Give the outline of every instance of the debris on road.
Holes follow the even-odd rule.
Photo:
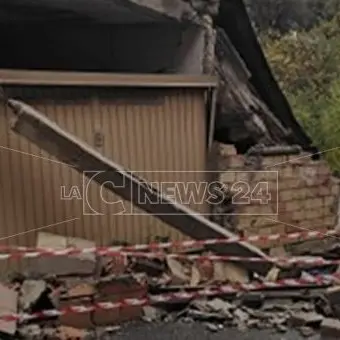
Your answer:
[[[16,313],[17,312],[18,298],[18,293],[14,290],[6,287],[2,284],[0,284],[0,316],[3,315],[7,314]],[[13,335],[16,333],[17,327],[16,322],[14,321],[9,321],[1,320],[0,318],[0,332],[7,334]]]
[[[82,275],[93,275],[96,268],[96,258],[94,254],[78,254],[80,255],[75,255],[52,257],[43,257],[35,259],[35,271],[40,274],[47,275],[71,276]],[[58,250],[62,250],[66,248],[76,248],[80,249],[87,248],[91,248],[95,246],[95,243],[84,239],[67,237],[44,232],[39,232],[37,238],[37,247],[42,249],[46,248]]]
[[[297,313],[293,313],[290,319],[291,324],[295,326],[319,326],[323,320],[323,317],[319,314],[310,312],[310,313],[303,312],[299,312]]]
[[[322,323],[321,326],[321,334],[324,336],[338,338],[340,337],[340,321],[339,319],[329,318],[325,318]]]
[[[88,256],[68,255],[45,257],[46,261],[42,268],[26,268],[26,274],[15,275],[11,278],[8,287],[1,286],[4,295],[13,297],[7,303],[4,299],[0,309],[1,315],[14,315],[22,313],[35,316],[23,319],[9,318],[0,321],[0,332],[15,336],[19,334],[25,339],[43,338],[54,339],[90,338],[94,331],[110,326],[119,325],[123,322],[140,319],[147,323],[162,322],[202,322],[210,332],[217,332],[227,327],[234,327],[241,331],[249,329],[272,329],[279,333],[285,333],[292,327],[297,329],[303,337],[308,337],[319,331],[335,334],[338,324],[340,300],[339,289],[335,280],[331,279],[332,275],[336,277],[336,267],[333,272],[326,268],[311,265],[306,269],[294,271],[289,268],[287,277],[284,269],[273,266],[266,276],[252,275],[237,263],[204,257],[212,254],[202,246],[199,250],[181,249],[179,253],[172,253],[164,249],[157,250],[163,256],[147,257],[133,256],[140,250],[132,250],[120,256],[99,255],[92,253]],[[41,232],[37,249],[64,249],[71,246],[65,237]],[[96,247],[85,240],[74,239],[72,247]],[[174,254],[196,254],[192,257],[173,257]],[[47,266],[53,266],[53,275],[45,273]],[[63,267],[68,258],[69,263]],[[69,312],[73,313],[71,318]]]
[[[290,327],[297,328],[302,336],[308,337],[319,331],[334,334],[337,328],[340,302],[339,287],[332,277],[337,278],[336,267],[333,272],[326,268],[310,265],[308,269],[293,271],[289,268],[287,277],[284,269],[273,266],[266,276],[252,275],[237,263],[204,257],[211,252],[202,247],[198,250],[181,249],[179,255],[192,254],[203,256],[185,257],[174,257],[170,250],[158,249],[164,256],[147,257],[133,256],[140,250],[131,250],[120,257],[94,254],[90,256],[69,255],[46,257],[45,267],[53,265],[53,275],[37,270],[26,268],[26,274],[15,274],[9,281],[8,287],[1,286],[2,294],[11,299],[4,299],[0,305],[0,315],[10,316],[0,321],[0,332],[15,336],[19,334],[25,339],[43,338],[54,339],[90,338],[94,333],[109,326],[117,326],[124,322],[139,319],[147,323],[180,321],[193,323],[201,321],[210,332],[217,332],[227,327],[234,327],[241,331],[252,329],[272,329],[279,333],[286,333]],[[65,237],[44,233],[39,239],[38,249],[64,249],[70,245]],[[75,247],[89,247],[89,241],[73,240]],[[67,256],[69,263],[63,268]],[[23,319],[11,316],[24,315]]]

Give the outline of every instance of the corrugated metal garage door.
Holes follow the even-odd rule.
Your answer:
[[[100,152],[150,181],[183,182],[197,182],[205,180],[207,130],[205,96],[205,88],[170,88],[165,85],[152,88],[131,87],[127,88],[108,87],[60,86],[6,86],[6,91],[9,95],[22,99],[47,115],[61,126],[96,148]],[[101,193],[97,184],[90,184],[86,196],[87,200],[85,210],[89,211],[89,205],[101,215],[94,216],[83,215],[84,201],[79,199],[61,200],[61,188],[65,187],[65,193],[69,193],[70,189],[78,187],[79,193],[83,196],[83,177],[65,165],[50,160],[50,156],[9,129],[10,112],[2,105],[0,111],[0,162],[1,166],[0,179],[1,192],[0,199],[1,242],[34,246],[37,233],[30,231],[45,229],[51,232],[95,240],[99,244],[107,244],[114,240],[124,240],[130,242],[148,242],[156,236],[170,236],[173,240],[182,239],[182,235],[150,216],[144,215],[117,215],[117,207],[103,202],[103,198],[108,201],[115,201],[114,196],[109,197],[107,192]],[[201,212],[207,212],[207,206],[203,204],[190,204],[193,208]],[[125,206],[135,213],[139,212],[128,203],[124,202]],[[58,223],[69,220],[67,223]]]

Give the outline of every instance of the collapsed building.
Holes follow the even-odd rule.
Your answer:
[[[261,258],[262,262],[240,261],[241,275],[238,268],[228,269],[247,280],[255,274],[265,277],[280,265],[271,261],[267,254],[299,254],[312,246],[303,238],[295,237],[297,231],[316,231],[318,248],[335,239],[320,236],[335,231],[337,224],[339,185],[325,161],[313,155],[320,154],[295,118],[288,103],[273,76],[250,23],[242,0],[181,1],[108,1],[49,2],[13,0],[0,6],[0,34],[4,45],[0,58],[0,80],[3,92],[0,114],[2,134],[0,151],[2,192],[0,210],[3,219],[1,236],[4,243],[12,246],[41,247],[56,246],[49,237],[38,232],[44,229],[67,238],[82,238],[101,246],[123,241],[132,244],[152,242],[156,239],[171,240],[236,238],[234,242],[209,245],[208,249],[219,255]],[[224,195],[221,201],[215,192],[215,201],[207,200],[205,187],[195,192],[200,199],[183,202],[186,192],[185,185],[176,194],[150,184],[155,183],[223,183],[224,187],[213,188]],[[262,236],[256,247],[243,240],[255,235]],[[61,267],[40,263],[39,268],[53,268],[60,275]],[[3,269],[13,268],[14,263],[4,263]],[[73,243],[64,240],[64,249]],[[26,266],[24,259],[17,265]],[[265,236],[282,235],[271,238]]]
[[[274,207],[241,206],[237,206],[195,205],[195,209],[208,215],[215,209],[213,214],[227,228],[248,234],[288,233],[296,231],[291,225],[323,232],[336,226],[338,185],[324,160],[312,160],[307,154],[317,151],[311,141],[294,117],[287,101],[275,81],[252,28],[242,1],[176,1],[171,3],[130,1],[108,4],[99,2],[92,8],[86,1],[71,5],[54,2],[43,5],[39,3],[31,4],[19,0],[1,5],[1,35],[5,45],[0,60],[1,82],[8,97],[20,99],[39,109],[63,128],[79,137],[98,151],[131,171],[150,171],[143,174],[149,182],[157,169],[174,172],[153,180],[186,182],[207,180],[205,170],[218,171],[228,184],[234,181],[237,171],[241,178],[247,176],[245,171],[278,171],[278,188],[271,187]],[[46,152],[7,132],[9,110],[2,108],[2,158],[4,192],[2,208],[4,234],[25,232],[26,236],[8,239],[35,245],[35,234],[26,231],[83,214],[82,192],[74,191],[74,201],[61,200],[59,195],[81,187],[83,180],[64,166],[6,151],[4,147],[48,157]],[[153,234],[178,240],[183,236],[147,216],[105,216],[107,207],[101,206],[98,189],[90,187],[95,213],[55,228],[60,233],[89,238],[101,243],[109,238],[138,242],[148,241]],[[264,177],[273,176],[267,181],[276,181],[275,174],[264,173]],[[15,174],[10,170],[18,167],[26,169]],[[234,212],[218,216],[217,211]],[[40,194],[32,198],[34,187]],[[93,229],[93,225],[100,225],[100,232]]]

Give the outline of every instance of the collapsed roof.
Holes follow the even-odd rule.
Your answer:
[[[280,88],[273,75],[254,31],[243,0],[221,0],[218,14],[215,18],[215,25],[222,30],[218,35],[216,47],[218,59],[231,62],[232,58],[222,58],[220,50],[229,51],[234,48],[236,52],[242,60],[236,68],[236,62],[232,62],[232,70],[234,77],[238,82],[237,91],[243,88],[242,105],[238,105],[238,110],[229,113],[230,120],[226,115],[220,115],[217,127],[216,138],[223,142],[243,143],[243,148],[246,149],[258,140],[258,136],[251,131],[242,135],[242,129],[230,131],[230,126],[241,126],[239,115],[243,113],[243,117],[255,114],[259,115],[266,128],[270,140],[275,143],[296,144],[309,151],[315,151],[312,141],[297,121],[287,100]],[[235,93],[234,86],[228,86],[229,90]],[[256,131],[256,123],[251,124]],[[225,47],[229,41],[229,48]],[[226,109],[222,107],[222,112]],[[240,93],[236,94],[239,98]]]
[[[216,0],[204,1],[194,0],[189,2],[180,0],[167,2],[159,0],[151,2],[140,0],[111,1],[101,0],[94,2],[90,0],[67,1],[19,0],[6,1],[0,0],[0,39],[4,43],[0,59],[0,68],[42,69],[145,73],[173,72],[169,66],[173,61],[179,42],[182,38],[183,25],[188,25],[191,5],[212,6],[209,13],[215,13],[214,23],[218,30],[216,48],[216,54],[219,62],[216,68],[220,76],[224,91],[220,93],[218,105],[215,138],[222,142],[235,144],[241,152],[246,152],[252,146],[259,143],[270,144],[296,144],[307,150],[311,150],[313,143],[295,118],[287,100],[275,80],[250,22],[243,0],[220,0],[219,8]],[[135,25],[143,25],[144,35],[136,38],[136,31],[131,28]],[[152,32],[156,27],[160,33],[157,39]]]

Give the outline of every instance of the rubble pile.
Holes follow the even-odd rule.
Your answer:
[[[322,254],[303,254],[302,261],[274,265],[265,278],[244,268],[240,262],[220,261],[204,248],[156,250],[149,256],[133,250],[113,256],[93,252],[53,256],[42,256],[32,259],[32,266],[22,273],[11,275],[6,283],[0,285],[1,304],[0,309],[0,338],[17,339],[104,339],[117,330],[122,323],[133,320],[142,320],[146,322],[169,322],[204,323],[207,329],[214,332],[230,327],[235,327],[241,331],[252,329],[270,329],[284,334],[290,327],[298,328],[302,336],[308,337],[319,331],[328,336],[340,337],[340,279],[337,262],[340,257],[340,251],[336,245]],[[64,249],[70,247],[92,249],[96,246],[90,241],[59,236],[46,233],[39,233],[37,249]],[[220,288],[226,285],[233,288],[227,291]],[[326,276],[328,280],[317,280],[321,276]],[[336,260],[329,263],[324,260]]]

